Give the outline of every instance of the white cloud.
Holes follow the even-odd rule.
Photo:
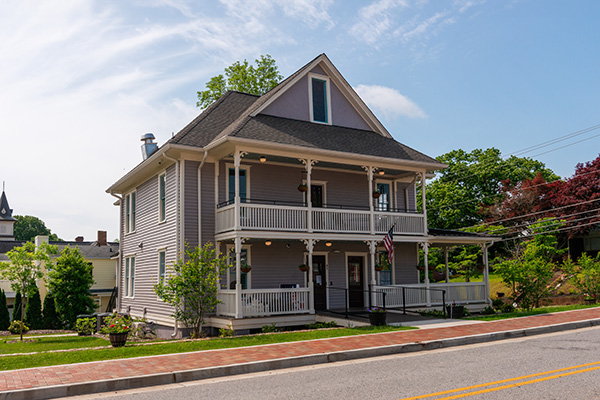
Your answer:
[[[333,0],[279,0],[279,3],[283,10],[285,15],[294,18],[302,20],[309,28],[316,28],[322,24],[328,29],[331,29],[336,25],[327,10],[333,3]]]
[[[408,7],[407,1],[401,0],[379,0],[359,10],[358,15],[359,21],[350,28],[350,34],[356,38],[364,41],[370,45],[377,45],[381,37],[387,33],[392,27],[393,22],[390,14],[393,9],[400,7]]]
[[[376,114],[381,113],[387,118],[394,118],[400,116],[411,118],[426,118],[427,116],[423,110],[409,98],[403,95],[395,89],[387,87],[375,85],[359,85],[354,89],[370,108],[374,109]]]

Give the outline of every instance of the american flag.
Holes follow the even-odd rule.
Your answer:
[[[388,254],[388,260],[390,264],[390,266],[393,266],[394,249],[393,248],[393,236],[394,224],[390,229],[385,237],[384,236],[383,242]]]

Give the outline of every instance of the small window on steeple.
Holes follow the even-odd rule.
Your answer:
[[[316,122],[330,124],[331,122],[331,116],[329,78],[325,76],[309,74],[309,96],[310,102],[311,122]]]

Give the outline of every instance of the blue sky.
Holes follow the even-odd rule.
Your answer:
[[[212,77],[236,60],[252,60],[267,52],[275,58],[285,77],[324,51],[397,140],[434,157],[454,149],[497,148],[506,154],[600,124],[599,1],[515,0],[426,1],[422,0],[335,1],[331,0],[248,0],[195,1],[177,0],[121,1],[57,1],[0,0],[0,180],[6,181],[6,194],[15,214],[39,216],[59,236],[70,241],[80,234],[93,241],[97,230],[108,230],[109,239],[118,237],[118,211],[105,189],[141,161],[140,138],[144,132],[154,132],[160,145],[189,122],[200,111],[195,107],[196,93]],[[547,148],[521,155],[538,159],[564,178],[572,175],[575,165],[598,157],[600,128]],[[573,145],[541,155],[537,154],[568,144]]]

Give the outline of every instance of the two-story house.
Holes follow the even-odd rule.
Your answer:
[[[165,326],[175,327],[171,309],[152,290],[186,246],[213,242],[221,253],[231,256],[232,267],[223,275],[216,314],[207,321],[210,327],[232,326],[236,330],[256,328],[269,323],[296,325],[314,322],[318,311],[361,307],[383,303],[384,292],[388,308],[404,304],[428,306],[442,305],[442,292],[433,289],[444,285],[445,299],[483,305],[488,302],[487,282],[466,284],[433,284],[426,273],[422,282],[417,269],[419,246],[426,252],[430,245],[479,244],[483,247],[492,240],[481,235],[427,230],[426,212],[417,209],[417,189],[420,184],[424,197],[426,177],[446,165],[395,140],[339,72],[324,53],[315,58],[262,97],[229,91],[160,148],[152,142],[152,135],[143,135],[145,160],[106,190],[120,200],[121,237],[118,310],[141,316]],[[392,266],[377,266],[387,253],[381,241],[393,226],[394,254]],[[306,263],[307,272],[298,267]]]

